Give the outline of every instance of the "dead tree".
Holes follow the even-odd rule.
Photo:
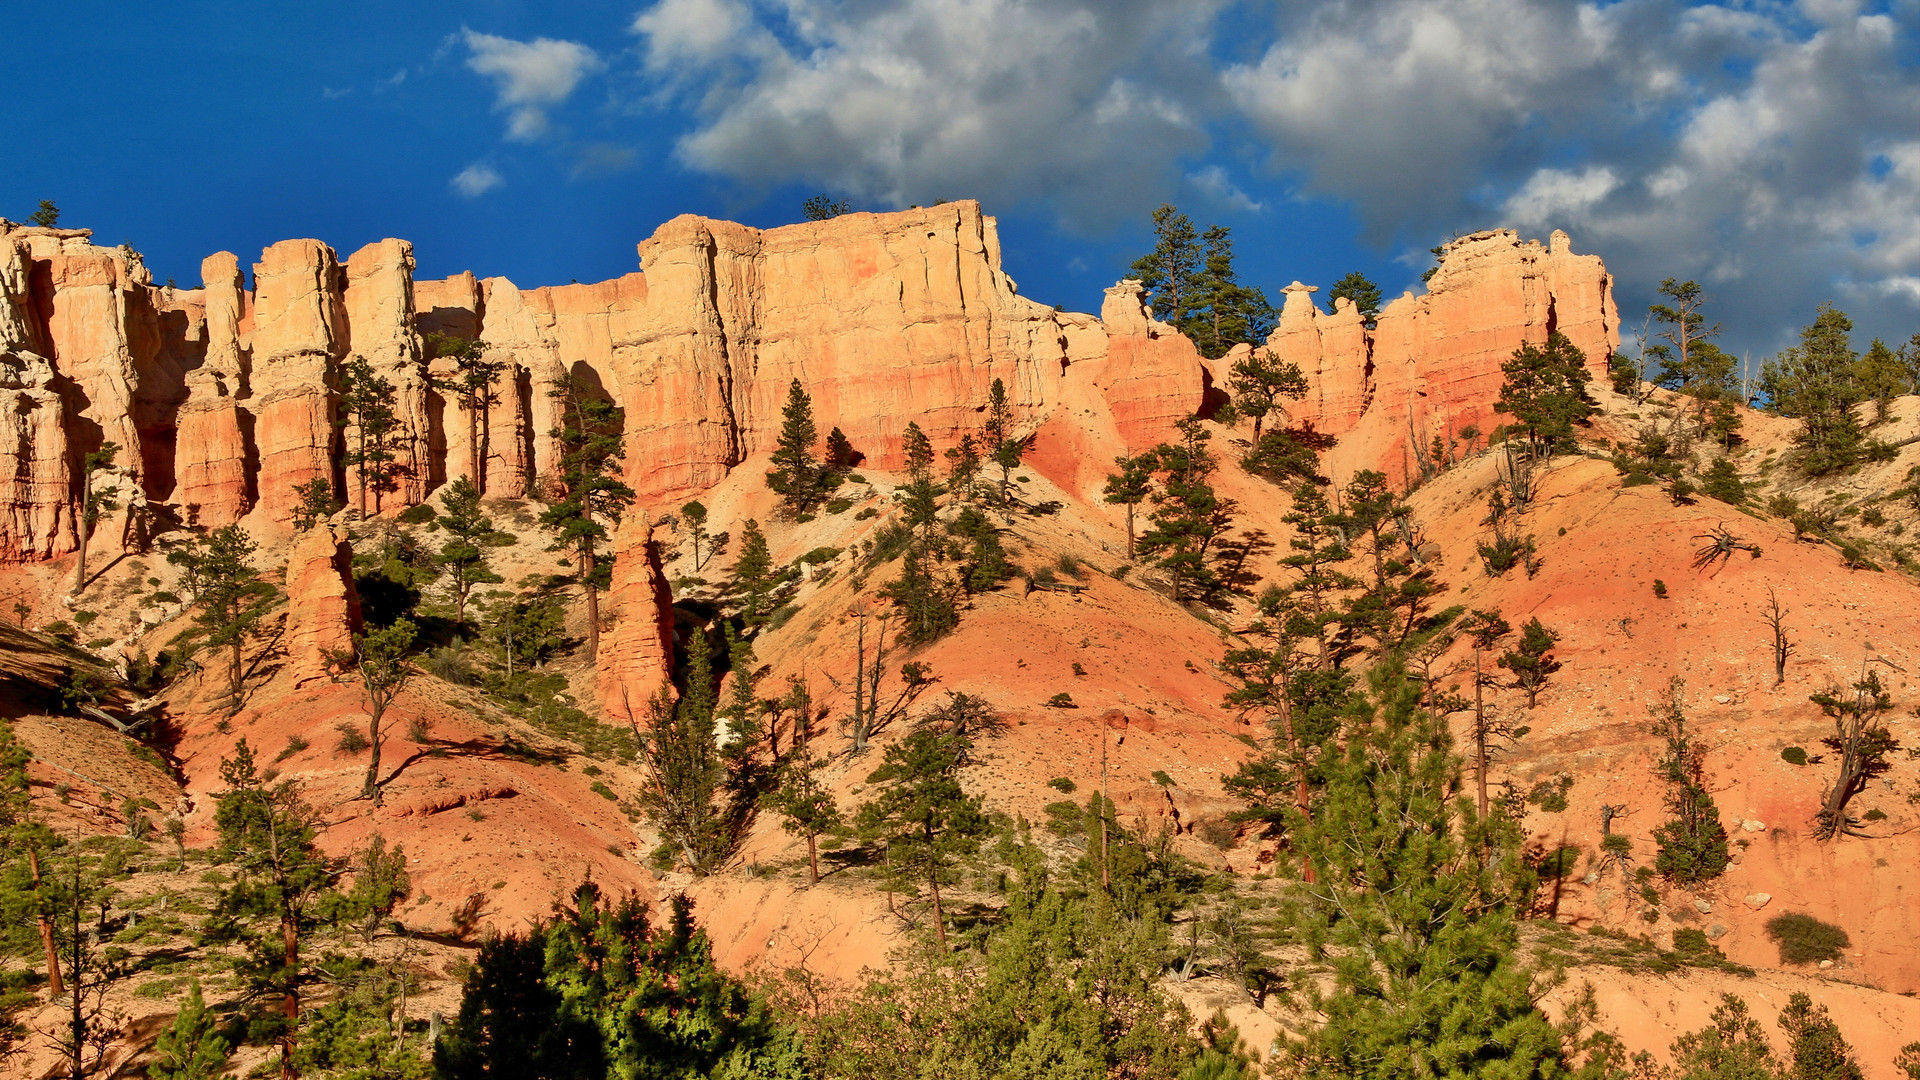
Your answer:
[[[1786,609],[1781,608],[1773,587],[1768,587],[1769,605],[1761,611],[1763,620],[1768,626],[1772,636],[1772,652],[1776,677],[1775,687],[1784,683],[1787,660],[1796,647],[1787,638],[1783,622]]]
[[[1692,566],[1695,571],[1702,571],[1720,562],[1730,559],[1735,550],[1749,551],[1754,559],[1760,557],[1761,547],[1746,542],[1726,529],[1723,523],[1719,523],[1711,533],[1694,535],[1693,540],[1708,542],[1695,549]]]
[[[1848,803],[1875,777],[1888,770],[1887,756],[1900,745],[1881,718],[1892,706],[1891,696],[1871,666],[1877,662],[1897,671],[1902,670],[1883,658],[1874,655],[1863,662],[1862,677],[1853,684],[1851,691],[1836,684],[1810,697],[1835,723],[1834,733],[1821,741],[1839,756],[1839,770],[1816,818],[1815,839],[1826,841],[1843,834],[1862,836],[1857,821],[1847,814]]]

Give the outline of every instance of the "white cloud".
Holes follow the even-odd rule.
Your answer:
[[[504,179],[493,167],[484,163],[475,163],[468,166],[452,178],[450,185],[458,193],[467,198],[475,198],[506,183]]]
[[[1212,15],[1224,0],[1171,5],[1145,0],[786,0],[751,10],[737,0],[661,0],[634,19],[649,71],[666,85],[685,88],[702,121],[676,148],[690,166],[756,185],[803,180],[869,202],[894,205],[975,196],[997,202],[1048,199],[1070,220],[1107,222],[1136,215],[1178,181],[1177,159],[1207,147],[1206,114],[1218,109],[1217,80],[1204,53]]]
[[[544,135],[548,127],[547,109],[566,100],[585,77],[604,68],[604,64],[593,50],[577,42],[540,38],[525,42],[466,30],[461,34],[470,52],[467,67],[494,80],[497,92],[495,109],[509,113],[508,138],[525,141]]]
[[[1232,181],[1222,166],[1210,165],[1187,175],[1188,182],[1214,202],[1231,209],[1244,212],[1257,212],[1265,209],[1265,203],[1255,200]]]
[[[1605,166],[1589,166],[1578,171],[1544,168],[1535,172],[1522,187],[1506,200],[1503,209],[1506,218],[1513,223],[1543,230],[1586,223],[1590,210],[1618,186],[1618,180],[1613,170]]]

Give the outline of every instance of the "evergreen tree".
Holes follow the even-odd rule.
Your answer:
[[[111,469],[120,447],[112,441],[106,441],[99,448],[84,455],[81,472],[82,492],[75,577],[68,594],[77,596],[85,588],[89,542],[101,517],[120,508],[118,485],[102,486],[94,475]]]
[[[763,799],[763,805],[780,816],[783,829],[792,835],[805,837],[807,845],[810,883],[817,884],[820,879],[817,844],[820,835],[841,829],[843,821],[832,793],[818,779],[828,759],[815,757],[810,753],[794,753],[782,765],[775,785]]]
[[[399,927],[392,919],[393,911],[412,894],[407,857],[401,844],[389,845],[382,834],[375,832],[364,846],[353,853],[349,867],[352,878],[351,890],[340,900],[343,919],[359,932],[363,941],[371,943],[381,930]]]
[[[1004,382],[996,376],[990,388],[988,411],[982,434],[982,441],[989,460],[999,468],[998,504],[1003,507],[1011,506],[1011,471],[1020,465],[1024,456],[1025,441],[1014,434],[1012,408]]]
[[[1271,334],[1276,322],[1275,312],[1262,291],[1239,282],[1234,268],[1230,229],[1214,224],[1201,235],[1203,254],[1202,271],[1194,283],[1195,310],[1180,327],[1195,343],[1201,353],[1210,358],[1222,357],[1236,344],[1260,344]]]
[[[839,427],[835,426],[830,431],[826,441],[825,462],[826,468],[835,474],[843,476],[851,470],[859,459],[859,454]]]
[[[235,523],[195,538],[192,543],[168,554],[168,562],[182,568],[182,585],[196,611],[192,626],[184,636],[187,649],[227,650],[229,711],[237,713],[242,705],[244,692],[243,647],[248,638],[257,636],[266,614],[281,598],[279,590],[261,577],[250,561],[258,545]]]
[[[706,561],[724,554],[731,538],[724,532],[716,534],[708,531],[708,509],[698,501],[690,501],[681,508],[682,519],[687,523],[693,553],[695,573],[703,569]]]
[[[1135,558],[1136,538],[1135,526],[1137,507],[1148,499],[1152,493],[1152,480],[1155,461],[1154,454],[1150,451],[1137,456],[1122,456],[1115,459],[1118,472],[1108,474],[1103,490],[1105,503],[1125,506],[1127,541],[1127,558],[1130,563]]]
[[[625,455],[622,412],[584,380],[568,373],[555,381],[549,393],[561,406],[562,426],[551,434],[560,442],[562,452],[558,490],[541,516],[541,523],[558,534],[551,550],[568,552],[575,558],[578,577],[587,602],[586,658],[590,663],[597,655],[600,628],[599,593],[610,582],[611,562],[602,558],[600,546],[608,537],[608,523],[617,523],[636,497],[633,489],[616,477],[616,472]]]
[[[811,196],[804,200],[802,206],[804,220],[810,221],[823,221],[852,212],[851,204],[844,200],[835,200],[823,193]]]
[[[306,531],[313,528],[322,521],[329,519],[344,506],[335,496],[331,479],[321,475],[316,475],[305,482],[294,486],[294,492],[297,502],[292,514],[292,523],[297,531]]]
[[[1156,246],[1151,253],[1135,261],[1131,268],[1135,276],[1150,293],[1154,314],[1177,327],[1185,321],[1187,308],[1193,304],[1195,280],[1204,271],[1204,256],[1197,233],[1190,219],[1170,204],[1164,204],[1151,213]]]
[[[1363,470],[1355,474],[1343,493],[1342,511],[1329,519],[1329,524],[1348,540],[1349,550],[1365,558],[1371,573],[1360,594],[1349,601],[1341,620],[1349,629],[1370,634],[1382,650],[1401,642],[1412,634],[1434,591],[1430,570],[1415,565],[1403,531],[1412,511],[1391,489],[1383,472]]]
[[[1337,301],[1343,297],[1351,299],[1366,326],[1373,327],[1381,310],[1382,296],[1381,288],[1359,271],[1353,271],[1334,283],[1329,291],[1328,301],[1333,310],[1337,312]]]
[[[61,212],[53,200],[40,200],[37,208],[28,218],[28,223],[35,226],[50,228],[57,227]]]
[[[504,362],[486,359],[484,347],[476,341],[436,331],[427,334],[425,340],[430,358],[452,359],[454,366],[452,372],[433,379],[434,388],[452,395],[467,418],[469,453],[469,481],[477,493],[484,493],[486,482],[486,463],[490,434],[490,409],[501,400],[495,389],[507,366]]]
[[[48,871],[42,895],[53,913],[54,938],[65,968],[65,1001],[59,1003],[59,1020],[45,1032],[57,1053],[65,1060],[68,1080],[81,1080],[100,1071],[112,1046],[126,1035],[126,1016],[111,1004],[114,989],[132,972],[108,937],[113,925],[106,918],[115,893],[112,881],[125,873],[115,855],[94,854],[77,845],[66,847]]]
[[[366,358],[356,354],[341,368],[339,402],[341,416],[340,425],[352,429],[343,462],[354,474],[357,493],[357,510],[364,519],[369,513],[367,495],[370,488],[377,495],[395,488],[396,437],[399,425],[396,390],[391,382],[378,374]]]
[[[1876,670],[1864,665],[1863,675],[1848,689],[1835,684],[1809,697],[1835,724],[1834,732],[1821,741],[1838,756],[1838,771],[1816,819],[1816,837],[1824,841],[1842,834],[1859,835],[1859,823],[1846,812],[1852,798],[1866,788],[1867,782],[1888,770],[1887,758],[1900,744],[1887,725],[1883,715],[1892,707],[1892,698]]]
[[[1177,425],[1183,437],[1179,444],[1161,444],[1153,453],[1160,484],[1152,495],[1151,528],[1139,538],[1138,549],[1171,577],[1175,600],[1214,599],[1225,586],[1211,559],[1216,544],[1230,532],[1235,501],[1218,495],[1210,480],[1218,465],[1206,445],[1211,436],[1196,418],[1188,418]]]
[[[995,589],[1015,572],[1007,559],[998,532],[985,514],[973,507],[966,507],[948,527],[950,532],[966,544],[958,571],[961,586],[970,596]]]
[[[593,882],[585,882],[551,920],[523,936],[507,933],[484,942],[466,981],[460,1011],[435,1049],[434,1070],[439,1080],[482,1080],[507,1076],[546,1080],[703,1080],[708,1077],[801,1079],[799,1052],[765,1005],[714,966],[707,936],[694,925],[689,901],[676,895],[664,926],[653,926],[647,906],[631,896],[609,902]]]
[[[1663,742],[1666,750],[1655,766],[1655,774],[1666,786],[1665,804],[1670,818],[1653,831],[1659,851],[1654,868],[1670,880],[1691,887],[1720,876],[1730,863],[1729,842],[1715,803],[1705,781],[1704,749],[1689,730],[1684,708],[1684,681],[1676,675],[1670,682],[1666,702],[1648,708],[1652,718],[1647,730]]]
[[[1744,505],[1748,499],[1747,485],[1729,457],[1720,457],[1715,459],[1701,478],[1700,490],[1703,494],[1735,506]]]
[[[0,854],[4,854],[5,879],[0,898],[7,901],[4,912],[11,924],[21,924],[32,918],[43,955],[49,993],[56,998],[66,992],[54,926],[54,890],[46,872],[50,855],[66,841],[35,816],[27,767],[33,756],[18,739],[10,722],[0,720]],[[8,1023],[0,1022],[0,1049],[18,1034]]]
[[[480,606],[486,639],[497,647],[509,681],[520,671],[543,664],[555,654],[564,642],[565,611],[558,598],[542,588],[530,588],[512,594],[496,591]]]
[[[368,703],[368,727],[369,761],[360,798],[370,799],[376,807],[383,805],[383,784],[379,776],[385,733],[384,718],[396,697],[412,677],[413,669],[406,657],[413,647],[417,628],[411,621],[401,618],[386,627],[377,627],[353,636],[354,649],[351,655],[337,657],[343,663],[357,660],[357,669]]]
[[[739,730],[724,748],[717,721],[721,711],[716,697],[710,642],[704,629],[688,642],[685,690],[676,702],[664,691],[650,702],[649,722],[640,742],[640,759],[648,785],[641,802],[663,839],[659,860],[703,876],[717,872],[729,861],[749,826],[757,795],[750,775],[755,739]],[[749,718],[736,709],[737,721],[744,724]],[[743,668],[750,669],[750,652]]]
[[[1281,519],[1294,530],[1288,546],[1293,553],[1280,559],[1280,565],[1297,575],[1288,592],[1294,599],[1290,632],[1314,639],[1315,667],[1338,667],[1353,651],[1350,642],[1337,641],[1330,630],[1342,622],[1341,595],[1360,586],[1360,581],[1340,568],[1354,557],[1336,526],[1336,516],[1324,492],[1318,485],[1302,482],[1293,489],[1290,512]]]
[[[797,572],[790,566],[775,566],[767,540],[757,521],[750,519],[744,524],[741,549],[733,567],[728,593],[735,600],[744,630],[751,635],[763,628],[791,591]]]
[[[1260,444],[1265,419],[1276,410],[1284,411],[1282,400],[1301,400],[1310,388],[1298,364],[1280,360],[1264,348],[1259,348],[1233,365],[1228,380],[1235,411],[1253,421],[1253,444]]]
[[[1504,815],[1481,820],[1459,799],[1461,764],[1442,721],[1419,706],[1426,689],[1393,658],[1372,672],[1369,695],[1349,710],[1337,745],[1321,763],[1326,785],[1313,814],[1294,818],[1295,845],[1313,862],[1316,883],[1300,885],[1297,924],[1313,960],[1333,967],[1333,991],[1309,991],[1325,1021],[1287,1051],[1304,1077],[1374,1078],[1494,1076],[1524,1078],[1565,1075],[1560,1034],[1535,1005],[1538,982],[1522,958],[1515,909],[1530,892],[1520,828]]]
[[[1885,454],[1884,444],[1868,439],[1854,408],[1867,398],[1857,378],[1857,358],[1850,344],[1851,320],[1829,304],[1822,304],[1813,323],[1803,329],[1799,345],[1785,350],[1764,365],[1761,380],[1761,394],[1775,413],[1803,421],[1795,437],[1797,465],[1809,475],[1824,475]]]
[[[1890,418],[1890,409],[1894,399],[1912,390],[1912,381],[1905,365],[1895,353],[1876,337],[1856,365],[1855,380],[1864,399],[1872,401],[1875,408],[1874,425],[1885,424]]]
[[[981,467],[981,458],[978,444],[971,432],[964,432],[957,443],[943,452],[948,464],[947,489],[960,500],[970,502],[977,498],[976,483]]]
[[[190,981],[189,995],[168,1027],[162,1031],[154,1047],[154,1059],[148,1066],[148,1075],[155,1080],[214,1080],[225,1072],[231,1052],[229,1044],[216,1032],[216,1016],[206,1007],[198,977]]]
[[[824,472],[815,457],[814,445],[819,441],[810,399],[797,378],[792,380],[783,413],[783,423],[776,448],[771,457],[772,470],[765,474],[769,488],[782,497],[786,511],[795,516],[810,513],[817,504],[824,490]]]
[[[957,775],[973,746],[968,731],[924,726],[885,748],[882,764],[867,777],[867,785],[879,788],[871,801],[861,807],[857,818],[864,833],[881,836],[887,847],[890,867],[920,876],[929,886],[934,924],[942,953],[948,946],[939,884],[955,860],[974,851],[991,829],[979,797],[966,795]]]
[[[1661,368],[1658,385],[1700,397],[1714,397],[1725,389],[1733,371],[1733,360],[1707,340],[1722,333],[1720,324],[1707,326],[1701,309],[1706,298],[1698,283],[1667,278],[1660,284],[1658,292],[1672,302],[1650,305],[1651,316],[1667,328],[1658,335],[1668,343],[1647,347],[1646,354],[1659,360]]]
[[[1772,1051],[1764,1026],[1751,1017],[1743,1000],[1731,994],[1723,994],[1707,1028],[1685,1034],[1676,1039],[1670,1051],[1677,1080],[1782,1080],[1782,1070]]]
[[[904,619],[898,638],[904,644],[922,644],[936,639],[953,629],[958,623],[958,610],[938,566],[945,549],[939,529],[938,489],[933,480],[931,444],[916,423],[909,422],[904,439],[909,482],[896,491],[895,498],[901,503],[909,536],[901,573],[881,591]]]
[[[442,511],[436,519],[439,527],[448,537],[438,553],[435,563],[447,584],[454,602],[456,623],[464,625],[468,600],[474,588],[480,585],[502,583],[505,579],[491,569],[486,556],[485,544],[495,531],[493,522],[483,514],[479,490],[471,479],[461,476],[450,483],[441,494]]]
[[[1538,694],[1544,689],[1550,676],[1563,666],[1550,654],[1558,639],[1558,634],[1547,628],[1535,617],[1522,628],[1520,640],[1515,649],[1504,654],[1498,660],[1498,665],[1513,672],[1516,686],[1527,693],[1529,709],[1537,704]]]
[[[1529,343],[1524,344],[1501,366],[1504,379],[1496,409],[1513,417],[1536,456],[1550,455],[1572,440],[1576,423],[1584,422],[1595,410],[1585,393],[1589,379],[1584,354],[1557,330],[1550,334],[1545,348]]]
[[[1815,1005],[1805,992],[1794,992],[1780,1015],[1780,1026],[1790,1040],[1789,1065],[1783,1080],[1864,1080],[1864,1072],[1854,1059],[1852,1049],[1823,1005]]]
[[[320,902],[338,874],[337,864],[319,851],[316,838],[324,819],[303,799],[293,780],[272,781],[260,773],[248,742],[241,738],[232,757],[221,759],[220,773],[225,789],[215,795],[220,858],[234,866],[237,875],[219,896],[204,933],[214,942],[239,941],[248,954],[237,968],[253,994],[280,998],[280,1014],[257,1016],[249,1029],[250,1041],[276,1040],[280,1044],[282,1080],[294,1080],[302,987],[312,977],[301,957],[300,944],[315,926]]]

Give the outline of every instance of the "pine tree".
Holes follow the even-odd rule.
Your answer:
[[[1885,454],[1884,445],[1868,438],[1854,408],[1867,398],[1857,378],[1857,359],[1850,343],[1851,319],[1844,313],[1823,302],[1813,323],[1803,329],[1800,345],[1784,350],[1762,367],[1761,394],[1774,413],[1803,421],[1795,437],[1797,466],[1809,475],[1824,475]]]
[[[486,556],[485,544],[495,531],[493,522],[483,514],[479,489],[471,479],[462,476],[449,483],[441,494],[442,510],[435,521],[448,538],[436,556],[435,565],[444,577],[454,600],[456,624],[465,625],[468,599],[473,589],[480,585],[502,583],[505,579],[491,569]]]
[[[256,636],[267,613],[281,598],[279,590],[261,577],[250,561],[258,545],[235,523],[196,538],[191,544],[169,553],[168,561],[183,570],[182,585],[196,611],[192,627],[185,636],[189,649],[225,649],[228,654],[229,712],[238,712],[244,700],[243,647],[247,639]]]
[[[837,426],[832,428],[826,440],[825,465],[829,470],[837,475],[844,475],[852,469],[859,459],[859,455],[841,429]]]
[[[1462,768],[1443,722],[1419,706],[1426,689],[1392,658],[1373,672],[1368,696],[1349,710],[1337,746],[1319,764],[1326,785],[1312,815],[1294,815],[1295,846],[1312,861],[1317,883],[1298,886],[1301,908],[1295,924],[1313,960],[1333,967],[1333,992],[1309,991],[1325,1021],[1288,1050],[1292,1066],[1304,1077],[1387,1078],[1414,1076],[1552,1077],[1564,1074],[1561,1035],[1534,1004],[1539,985],[1520,948],[1515,904],[1528,893],[1521,829],[1507,817],[1481,819],[1456,798]]]
[[[1230,229],[1214,224],[1201,233],[1202,270],[1193,284],[1193,313],[1179,325],[1207,358],[1219,358],[1239,344],[1259,345],[1271,334],[1277,320],[1273,307],[1260,289],[1239,283],[1234,266]]]
[[[338,657],[342,664],[357,660],[357,669],[368,703],[368,727],[369,761],[360,797],[371,800],[376,807],[383,805],[383,783],[379,777],[385,734],[384,719],[394,700],[412,677],[413,669],[407,658],[414,644],[417,627],[402,617],[387,627],[369,629],[366,633],[353,635],[354,653]]]
[[[486,359],[484,347],[477,341],[435,331],[426,335],[425,341],[430,357],[449,358],[454,361],[454,371],[433,381],[434,388],[453,395],[467,419],[469,450],[469,479],[476,492],[484,492],[486,481],[485,464],[490,433],[490,409],[501,400],[494,388],[508,365],[500,361]]]
[[[814,447],[819,440],[810,398],[796,377],[791,382],[786,403],[783,409],[783,423],[776,448],[771,457],[773,468],[766,475],[769,488],[781,497],[788,513],[795,516],[811,513],[824,490],[823,470],[815,457]]]
[[[40,200],[37,208],[28,218],[28,223],[35,226],[50,228],[57,227],[61,212],[53,200]]]
[[[977,498],[976,482],[981,466],[981,456],[973,432],[963,432],[958,442],[943,453],[948,465],[947,489],[960,500],[970,502]]]
[[[327,476],[317,475],[304,482],[293,487],[296,503],[292,516],[292,523],[297,531],[306,531],[313,528],[322,521],[330,518],[344,506],[335,496],[331,479]]]
[[[894,496],[901,502],[909,538],[900,575],[881,591],[904,619],[898,638],[903,644],[922,644],[939,638],[958,624],[958,611],[938,565],[944,547],[939,530],[938,489],[933,481],[931,444],[916,423],[909,422],[904,439],[909,480]]]
[[[736,558],[727,592],[735,600],[744,630],[751,635],[763,628],[791,591],[796,574],[792,566],[775,567],[767,540],[757,521],[750,519],[744,524],[740,554]]]
[[[1337,301],[1344,297],[1352,300],[1365,325],[1372,328],[1381,310],[1382,295],[1381,288],[1359,271],[1353,271],[1334,283],[1329,290],[1328,303],[1337,312]]]
[[[211,941],[240,941],[248,955],[238,969],[254,994],[280,997],[280,1015],[259,1018],[249,1037],[279,1041],[282,1080],[294,1080],[302,987],[311,977],[301,958],[300,944],[316,925],[317,908],[338,874],[338,865],[319,851],[316,838],[323,819],[301,796],[293,780],[271,781],[260,773],[247,739],[241,738],[232,757],[222,759],[219,770],[225,789],[215,795],[220,857],[234,866],[237,875],[219,896],[205,932]]]
[[[884,838],[890,865],[904,872],[919,874],[929,887],[936,933],[942,953],[948,946],[939,884],[955,860],[975,850],[991,828],[978,796],[967,796],[957,775],[973,745],[970,735],[964,730],[923,727],[884,749],[882,764],[867,777],[866,783],[879,789],[871,801],[861,807],[857,818],[863,831]]]
[[[216,1017],[205,1004],[199,979],[190,980],[189,995],[168,1027],[161,1033],[154,1046],[154,1059],[148,1066],[148,1075],[155,1080],[214,1080],[225,1072],[232,1048],[216,1031]]]
[[[687,523],[696,573],[703,568],[706,560],[719,554],[724,549],[726,537],[723,533],[717,540],[707,529],[708,509],[699,501],[690,501],[681,507],[681,518]]]
[[[1558,639],[1558,634],[1547,628],[1535,617],[1522,628],[1520,640],[1515,649],[1504,654],[1498,660],[1498,665],[1513,672],[1516,686],[1527,693],[1529,709],[1535,707],[1538,695],[1545,687],[1550,676],[1563,666],[1550,654]]]
[[[1729,457],[1720,457],[1715,459],[1701,478],[1700,490],[1703,494],[1735,506],[1744,505],[1748,499],[1747,485]]]
[[[721,744],[718,721],[724,713],[716,697],[709,638],[703,629],[688,642],[685,689],[676,702],[664,691],[650,702],[648,728],[641,733],[640,760],[648,785],[641,802],[662,838],[661,858],[700,876],[716,873],[730,860],[749,826],[758,796],[753,755],[757,742],[750,732],[736,730],[724,748]],[[744,686],[744,700],[736,703],[733,719],[744,728],[750,719],[745,712],[753,706],[750,681]],[[751,651],[734,654],[744,662],[735,679],[750,677]]]
[[[1843,834],[1859,835],[1859,823],[1846,812],[1851,799],[1865,788],[1870,780],[1888,770],[1887,757],[1900,746],[1883,717],[1892,706],[1891,695],[1869,662],[1863,665],[1862,676],[1848,689],[1835,684],[1809,697],[1835,723],[1834,732],[1821,742],[1838,755],[1838,771],[1816,819],[1816,837],[1824,841]]]
[[[399,420],[396,410],[397,395],[392,383],[377,373],[365,357],[354,354],[342,368],[339,401],[341,414],[340,425],[352,429],[343,463],[354,472],[357,495],[357,509],[363,519],[369,513],[367,495],[370,488],[378,495],[395,487],[395,444]]]
[[[1590,377],[1585,368],[1585,354],[1558,331],[1551,333],[1544,348],[1530,342],[1520,346],[1502,366],[1504,379],[1496,409],[1513,417],[1536,456],[1551,455],[1574,438],[1574,426],[1591,416],[1595,408],[1585,394]]]
[[[1653,831],[1659,851],[1654,868],[1669,880],[1692,887],[1721,875],[1730,863],[1729,842],[1715,803],[1705,781],[1704,750],[1689,730],[1684,708],[1684,681],[1676,675],[1670,682],[1666,702],[1648,708],[1652,718],[1647,730],[1665,743],[1665,754],[1655,765],[1654,773],[1666,786],[1665,804],[1670,818]]]
[[[1301,400],[1310,388],[1298,364],[1281,361],[1265,348],[1258,348],[1232,366],[1228,381],[1235,410],[1253,421],[1253,444],[1260,444],[1265,419],[1277,410],[1284,412],[1283,400]]]
[[[818,779],[827,759],[814,757],[811,753],[794,753],[782,764],[775,786],[763,799],[763,805],[780,816],[783,829],[792,835],[805,837],[807,845],[810,883],[817,884],[820,879],[817,845],[819,836],[842,828],[843,822],[833,795]]]
[[[392,920],[393,911],[411,895],[412,882],[407,867],[408,861],[402,844],[389,845],[382,834],[375,832],[364,846],[353,853],[349,868],[353,879],[351,889],[340,901],[344,919],[358,931],[365,942],[371,943],[381,930],[397,926]]]
[[[1156,471],[1162,476],[1158,489],[1150,496],[1155,507],[1149,516],[1152,527],[1139,538],[1138,549],[1172,578],[1174,600],[1213,599],[1224,586],[1210,559],[1216,543],[1229,534],[1235,502],[1218,494],[1210,481],[1217,465],[1206,444],[1211,437],[1198,420],[1190,417],[1177,425],[1183,437],[1179,444],[1163,444],[1154,451]]]
[[[1678,1080],[1783,1080],[1783,1070],[1773,1053],[1764,1027],[1750,1015],[1744,1000],[1730,994],[1722,994],[1721,1004],[1713,1011],[1708,1028],[1684,1034],[1675,1040],[1670,1050]]]
[[[1912,380],[1905,365],[1895,353],[1876,337],[1856,365],[1855,379],[1864,398],[1873,402],[1875,408],[1874,425],[1885,424],[1890,418],[1890,409],[1895,398],[1912,391]]]
[[[1823,1005],[1816,1005],[1805,992],[1794,992],[1780,1015],[1780,1026],[1790,1040],[1789,1065],[1783,1080],[1864,1080],[1864,1073],[1854,1058],[1852,1049]]]
[[[1152,492],[1152,480],[1155,458],[1150,451],[1141,455],[1116,457],[1115,463],[1119,471],[1108,474],[1103,490],[1105,503],[1125,506],[1127,538],[1127,558],[1130,563],[1135,558],[1136,538],[1135,524],[1137,507],[1148,499]]]
[[[111,469],[120,447],[112,441],[106,441],[96,450],[88,452],[84,457],[81,471],[82,493],[75,577],[69,595],[78,595],[86,585],[88,546],[96,526],[103,515],[119,509],[117,485],[101,486],[94,475]]]
[[[1338,667],[1352,652],[1350,644],[1338,644],[1330,630],[1341,622],[1340,595],[1358,587],[1361,582],[1339,568],[1354,558],[1334,524],[1335,515],[1323,489],[1306,481],[1294,487],[1290,511],[1281,519],[1294,530],[1288,544],[1293,554],[1283,557],[1279,563],[1297,576],[1288,591],[1296,598],[1293,631],[1303,637],[1311,636],[1315,643],[1316,666]]]
[[[1722,333],[1720,324],[1707,326],[1701,309],[1707,298],[1696,282],[1666,278],[1657,291],[1672,302],[1650,305],[1651,316],[1666,327],[1658,336],[1665,339],[1667,344],[1647,347],[1646,354],[1660,360],[1661,372],[1656,384],[1700,397],[1714,397],[1725,389],[1733,370],[1733,360],[1707,340]]]
[[[625,454],[622,411],[596,392],[593,385],[568,373],[555,381],[549,393],[561,406],[562,426],[551,433],[562,445],[558,490],[542,514],[541,523],[558,534],[550,550],[569,552],[575,559],[577,574],[587,602],[586,658],[590,663],[597,655],[600,628],[599,593],[610,582],[611,562],[603,558],[600,546],[609,536],[607,525],[618,522],[635,497],[634,490],[615,476]]]
[[[1164,204],[1151,213],[1156,244],[1153,252],[1135,261],[1130,269],[1150,294],[1155,315],[1176,326],[1184,322],[1188,306],[1192,305],[1195,280],[1203,271],[1203,255],[1198,236],[1190,219],[1170,204]]]
[[[51,854],[66,842],[35,815],[27,766],[33,756],[17,738],[11,723],[0,719],[0,850],[5,856],[6,887],[20,905],[30,910],[44,958],[48,991],[56,999],[66,991],[53,923],[54,909],[52,884],[44,870]],[[4,1047],[7,1030],[0,1025],[0,1047]]]
[[[998,504],[1003,507],[1011,506],[1011,471],[1022,463],[1026,441],[1014,435],[1013,410],[1003,381],[996,376],[990,387],[987,417],[982,432],[982,440],[989,460],[999,468]]]

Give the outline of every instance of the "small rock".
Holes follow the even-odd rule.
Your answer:
[[[1723,704],[1727,704],[1731,702],[1732,698],[1728,695],[1716,695],[1712,698],[1716,703]]]
[[[1597,884],[1602,877],[1598,871],[1591,872],[1582,879],[1584,884],[1589,885]]]
[[[1713,905],[1707,900],[1703,898],[1695,898],[1692,902],[1694,909],[1701,914],[1710,914],[1713,910]]]
[[[1831,960],[1821,960],[1818,966],[1822,969],[1830,969],[1834,967],[1834,962]]]
[[[1709,939],[1717,940],[1724,936],[1730,932],[1730,928],[1722,924],[1715,923],[1711,925],[1706,932]]]
[[[1763,822],[1756,820],[1746,820],[1741,823],[1741,830],[1752,833],[1760,833],[1766,831],[1766,826]]]
[[[1772,898],[1770,894],[1762,892],[1757,892],[1745,896],[1744,901],[1750,909],[1758,910],[1765,907]]]

